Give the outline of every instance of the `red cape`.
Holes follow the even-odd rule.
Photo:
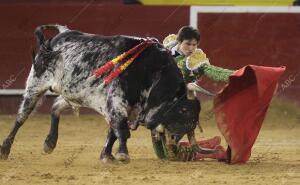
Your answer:
[[[218,94],[214,101],[214,107],[218,128],[225,138],[228,145],[227,153],[228,155],[229,163],[244,163],[248,161],[251,155],[251,149],[258,135],[274,92],[276,88],[278,80],[285,70],[285,67],[267,67],[251,65],[242,68],[234,72],[229,78],[229,82]]]

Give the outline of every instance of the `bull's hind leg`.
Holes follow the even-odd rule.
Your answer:
[[[56,98],[55,102],[52,107],[51,114],[51,125],[49,133],[44,143],[44,151],[47,153],[51,153],[55,148],[57,143],[58,137],[58,129],[60,117],[61,112],[69,107],[70,107],[69,103],[64,100],[63,97],[60,96]]]
[[[30,114],[34,108],[39,98],[44,94],[46,90],[36,90],[33,88],[27,88],[22,102],[17,115],[16,118],[15,122],[9,134],[5,140],[3,142],[0,152],[0,159],[7,159],[9,155],[14,139],[19,129],[27,119]]]
[[[109,162],[111,162],[115,160],[114,156],[112,154],[112,149],[114,144],[117,139],[117,138],[112,128],[109,128],[106,141],[101,153],[100,157],[100,161],[101,160],[106,163]]]

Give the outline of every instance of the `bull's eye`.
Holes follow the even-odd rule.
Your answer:
[[[183,109],[179,110],[179,113],[182,114],[186,112],[188,110],[185,108],[181,108]]]

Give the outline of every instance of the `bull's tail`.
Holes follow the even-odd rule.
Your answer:
[[[37,46],[39,49],[39,46],[43,45],[45,42],[45,37],[43,33],[44,30],[46,29],[58,31],[60,33],[62,33],[69,30],[66,26],[58,25],[59,24],[55,24],[53,25],[44,25],[38,26],[35,30],[34,34],[36,38],[37,42]]]

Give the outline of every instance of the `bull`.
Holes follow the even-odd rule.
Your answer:
[[[35,28],[35,35],[37,42],[37,52],[33,54],[33,63],[26,84],[25,92],[13,126],[1,147],[0,154],[0,159],[7,159],[10,153],[13,142],[18,131],[33,110],[38,100],[49,90],[59,95],[52,106],[50,131],[44,142],[44,151],[49,154],[55,149],[58,137],[58,128],[60,115],[63,110],[69,107],[85,107],[92,108],[103,116],[110,126],[105,144],[99,158],[104,161],[111,161],[116,160],[126,162],[130,160],[127,147],[127,140],[130,136],[130,130],[128,126],[128,116],[135,112],[134,121],[151,130],[152,135],[155,135],[162,126],[173,138],[180,138],[188,134],[190,142],[196,151],[204,153],[216,152],[201,148],[195,143],[194,130],[198,122],[200,107],[198,100],[187,96],[187,88],[184,82],[183,77],[174,60],[167,50],[159,42],[148,46],[121,75],[106,86],[100,86],[104,78],[91,78],[93,71],[103,65],[108,61],[142,42],[145,39],[121,35],[117,36],[103,36],[71,30],[64,26],[58,25],[43,25]],[[59,33],[47,40],[43,32],[47,29],[55,30]],[[112,156],[112,148],[116,140],[120,141],[116,155]]]

